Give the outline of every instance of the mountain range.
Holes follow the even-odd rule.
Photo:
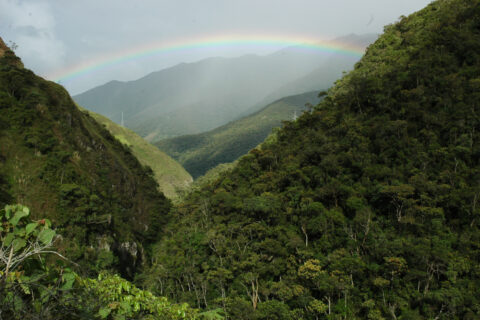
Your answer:
[[[351,69],[358,59],[357,57],[336,52],[328,54],[319,50],[312,50],[299,47],[290,47],[266,56],[248,55],[235,58],[211,58],[193,63],[185,63],[166,69],[152,73],[138,80],[126,82],[113,81],[75,96],[75,100],[79,105],[108,117],[119,124],[123,119],[126,126],[151,141],[182,135],[200,133],[210,130],[253,112],[287,94],[279,96],[274,92],[294,81],[308,75],[311,71],[324,66],[337,71],[325,73],[325,78],[321,75],[321,71],[316,74],[322,76],[318,82],[328,88],[344,69]],[[354,45],[358,47],[365,47],[375,39],[377,35],[351,35],[333,41],[345,45]],[[296,94],[320,88],[316,86],[312,89],[310,84],[304,87],[294,82]],[[270,100],[266,99],[269,94],[273,95]]]

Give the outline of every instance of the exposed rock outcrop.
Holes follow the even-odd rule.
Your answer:
[[[4,42],[0,36],[0,57],[2,57],[6,54],[4,53],[9,50],[9,49]]]
[[[9,57],[9,63],[16,65],[18,67],[23,68],[24,66],[20,58],[16,57],[14,53],[5,43],[1,37],[0,38],[0,58],[4,57],[5,56]]]

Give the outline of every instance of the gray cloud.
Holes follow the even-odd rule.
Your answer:
[[[65,53],[65,48],[63,42],[57,38],[55,30],[56,26],[55,19],[49,3],[42,1],[24,1],[0,0],[0,34],[5,40],[15,42],[18,46],[17,53],[22,59],[26,65],[42,75],[46,74],[50,70],[63,64],[63,60]]]
[[[407,15],[424,7],[431,0],[328,0],[174,0],[84,0],[80,1],[56,0],[26,0],[22,1],[0,0],[0,35],[19,44],[18,53],[28,67],[41,74],[52,74],[56,71],[104,56],[109,56],[152,43],[170,42],[179,39],[189,39],[221,34],[268,35],[285,35],[319,39],[329,39],[351,33],[381,33],[384,25],[395,22],[400,15]],[[212,55],[232,56],[250,53],[264,54],[275,49],[262,46],[254,47],[244,47],[224,48],[220,51],[206,50],[187,50],[119,64],[90,73],[62,83],[74,94],[114,79],[121,80],[131,80],[160,69],[182,62],[194,61]]]

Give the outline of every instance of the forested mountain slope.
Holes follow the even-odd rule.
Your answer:
[[[232,319],[477,319],[480,312],[480,228],[479,185],[480,163],[480,2],[467,0],[440,0],[386,28],[384,34],[371,46],[352,72],[342,78],[313,111],[286,125],[277,135],[277,140],[251,152],[240,160],[235,168],[213,183],[194,193],[174,211],[165,236],[156,246],[155,264],[145,276],[145,284],[157,292],[204,307],[212,308],[219,306],[227,310]]]
[[[153,144],[180,162],[191,175],[195,178],[205,174],[209,170],[222,163],[229,163],[234,161],[262,142],[271,132],[274,127],[280,126],[282,121],[291,119],[301,115],[306,108],[306,103],[315,104],[319,101],[317,96],[319,91],[315,91],[293,96],[286,97],[268,105],[259,111],[210,131],[195,135],[187,135],[159,141]]]
[[[0,205],[16,202],[29,205],[36,219],[35,213],[51,220],[64,239],[57,244],[59,250],[71,260],[82,263],[84,270],[96,271],[113,268],[121,271],[125,276],[132,276],[135,269],[145,261],[147,252],[143,249],[158,238],[161,226],[166,222],[166,214],[170,207],[170,201],[159,192],[151,170],[146,170],[132,154],[129,149],[125,147],[91,117],[79,111],[66,91],[60,86],[36,76],[31,71],[24,69],[19,59],[0,40]]]
[[[129,129],[117,124],[105,117],[92,111],[82,110],[90,115],[98,122],[104,126],[116,139],[131,149],[133,154],[142,164],[151,168],[154,174],[155,179],[159,185],[159,189],[168,197],[172,199],[178,197],[178,193],[186,190],[193,181],[191,175],[179,163],[163,152],[149,143]]]

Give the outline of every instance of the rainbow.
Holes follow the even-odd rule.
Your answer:
[[[365,49],[361,47],[333,41],[320,41],[312,39],[295,37],[255,36],[246,36],[231,35],[227,36],[212,36],[204,38],[177,41],[173,41],[166,43],[152,43],[140,47],[127,49],[123,52],[117,52],[113,54],[100,56],[90,60],[58,70],[46,77],[57,82],[64,82],[106,67],[151,56],[185,50],[207,48],[239,46],[258,46],[285,47],[294,46],[324,52],[333,52],[353,56],[360,58],[364,53]]]

